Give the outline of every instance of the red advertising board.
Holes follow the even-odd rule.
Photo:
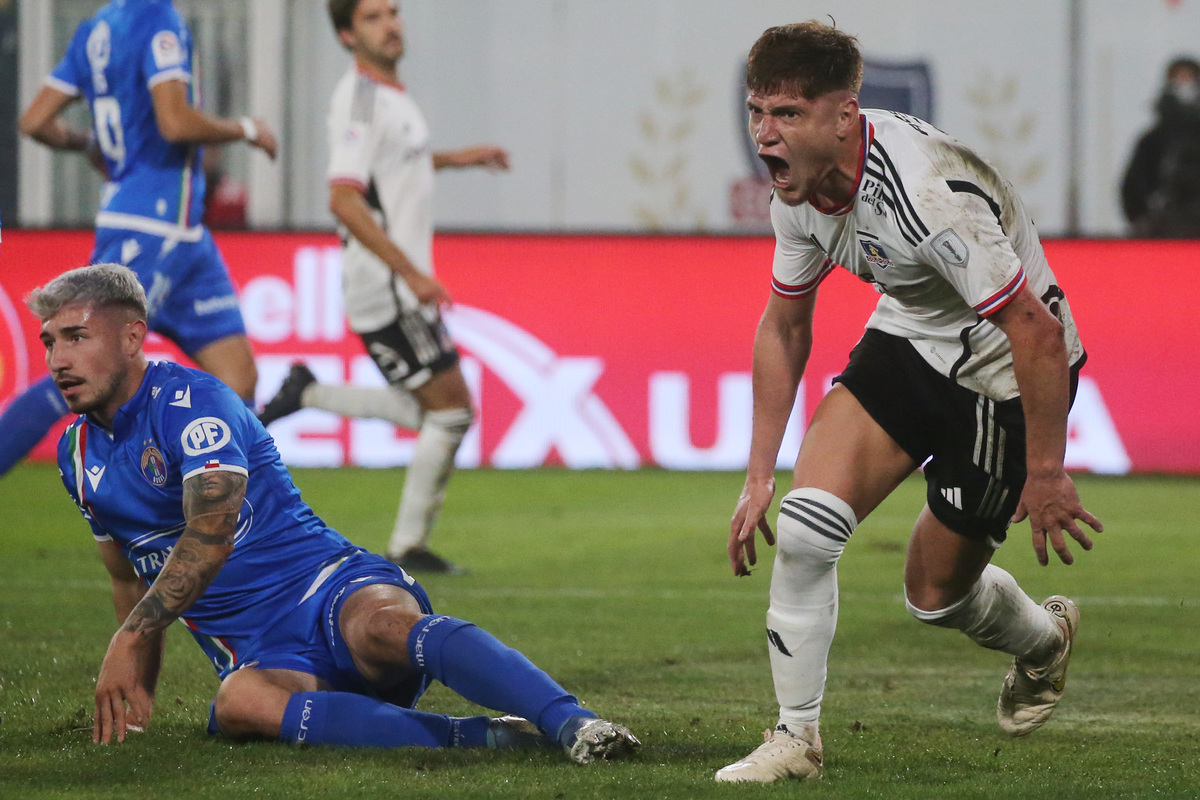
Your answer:
[[[480,415],[460,454],[460,465],[514,468],[545,464],[628,468],[649,464],[688,469],[738,469],[745,465],[750,429],[750,352],[755,326],[767,297],[773,242],[763,238],[447,234],[434,242],[438,275],[456,299],[447,321],[464,354],[464,371],[477,399]],[[1200,474],[1200,423],[1193,412],[1200,387],[1193,365],[1200,354],[1200,337],[1177,288],[1200,253],[1200,243],[1052,241],[1045,247],[1081,330],[1090,357],[1071,422],[1068,465],[1099,472],[1154,471]],[[270,397],[292,360],[305,359],[323,380],[369,384],[382,382],[358,340],[345,329],[340,302],[340,262],[336,239],[329,234],[221,234],[216,238],[237,284],[259,368],[259,399]],[[28,291],[64,269],[85,263],[92,245],[90,232],[5,231],[0,261],[0,402],[43,374],[35,321],[20,302]],[[306,410],[271,427],[286,461],[299,465],[393,465],[407,463],[413,437],[378,421],[342,419]],[[877,295],[839,270],[820,289],[815,348],[780,463],[792,460],[808,417],[860,334]],[[161,339],[147,347],[155,355],[179,356]],[[37,458],[52,458],[52,434],[34,453]]]

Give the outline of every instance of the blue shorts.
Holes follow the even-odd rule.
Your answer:
[[[172,245],[163,237],[141,232],[112,228],[98,228],[91,263],[116,263],[126,265],[136,273],[146,291],[149,302],[149,328],[176,343],[189,355],[221,339],[235,335],[245,335],[246,330],[235,290],[226,266],[208,230],[204,228],[201,240],[194,242],[176,242]]]
[[[350,652],[340,632],[338,621],[343,604],[358,589],[379,584],[399,586],[413,596],[425,614],[433,613],[431,603],[423,588],[403,570],[379,555],[359,550],[342,562],[310,596],[254,640],[239,644],[237,661],[232,668],[220,673],[221,680],[238,668],[285,669],[313,675],[329,684],[330,690],[377,696],[356,669]],[[414,675],[413,679],[384,698],[391,703],[412,708],[428,686],[428,676]]]

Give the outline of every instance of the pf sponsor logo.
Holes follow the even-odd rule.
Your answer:
[[[192,422],[186,427],[181,436],[181,442],[186,454],[193,456],[200,455],[218,450],[231,440],[231,431],[227,423],[217,417],[202,417]]]
[[[23,340],[19,313],[4,289],[0,286],[0,406],[10,396],[17,394],[27,388],[29,381],[29,367],[28,352]]]

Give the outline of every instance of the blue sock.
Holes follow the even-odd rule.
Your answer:
[[[0,429],[6,433],[0,439],[0,476],[6,474],[35,447],[59,419],[68,413],[68,408],[50,376],[46,376],[14,399],[0,417]]]
[[[490,719],[485,716],[457,718],[423,712],[397,706],[366,696],[341,692],[304,692],[291,695],[285,711],[280,734],[280,741],[296,745],[332,745],[348,747],[390,747],[413,746],[434,748],[447,747],[486,747]]]
[[[487,632],[468,622],[445,616],[427,616],[415,626],[409,635],[408,646],[411,663],[463,697],[481,706],[521,716],[533,722],[545,733],[565,744],[564,739],[573,739],[575,730],[585,721],[596,716],[579,705],[578,700],[519,652],[505,645]]]

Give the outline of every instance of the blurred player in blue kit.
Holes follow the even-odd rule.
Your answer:
[[[268,738],[298,745],[468,747],[560,746],[578,763],[630,755],[640,743],[625,727],[598,718],[529,660],[471,623],[434,613],[423,587],[399,567],[354,545],[322,521],[302,500],[264,427],[228,387],[200,371],[167,362],[148,363],[142,349],[147,330],[146,296],[134,273],[119,265],[103,264],[69,271],[29,295],[28,305],[39,318],[47,365],[70,411],[81,414],[60,441],[58,458],[64,485],[88,522],[110,575],[119,628],[111,640],[96,682],[94,740],[105,744],[149,723],[162,660],[165,628],[182,618],[222,680],[210,714],[209,732],[236,738]],[[435,678],[474,703],[520,716],[456,718],[413,710],[431,679]]]
[[[66,52],[20,120],[22,133],[55,150],[87,151],[107,177],[96,222],[96,241],[90,262],[119,262],[132,268],[145,287],[150,301],[149,328],[174,342],[202,368],[227,384],[246,402],[252,402],[257,374],[233,284],[209,232],[201,223],[205,190],[201,145],[243,140],[274,158],[278,145],[270,128],[261,118],[220,119],[197,109],[198,87],[193,83],[191,34],[170,0],[122,0],[106,5],[78,27]],[[30,451],[67,409],[49,377],[36,383],[10,404],[0,422],[12,435],[0,440],[0,476]],[[85,99],[92,114],[91,132],[69,128],[59,117],[70,104]]]

